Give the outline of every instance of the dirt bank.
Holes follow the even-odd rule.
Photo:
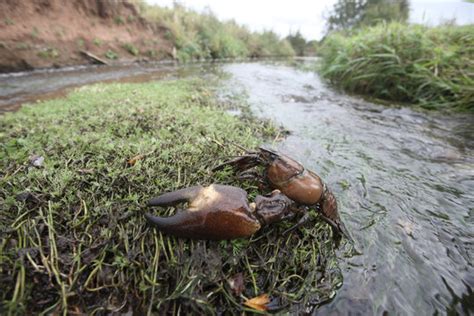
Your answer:
[[[0,5],[0,23],[2,30],[0,34],[0,72],[6,72],[49,67],[57,67],[86,64],[94,61],[80,52],[87,51],[111,63],[119,61],[132,60],[157,60],[171,57],[173,44],[163,36],[167,30],[152,26],[141,17],[136,7],[131,3],[120,1],[86,0],[67,1],[59,0],[1,0]]]

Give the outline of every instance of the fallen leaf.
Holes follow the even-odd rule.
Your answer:
[[[238,273],[228,280],[228,282],[232,291],[236,296],[240,296],[244,289],[244,280],[243,275],[242,273]]]
[[[149,152],[144,154],[140,154],[133,157],[127,161],[127,164],[130,166],[134,166],[137,162],[138,161],[143,159],[147,156],[153,153],[155,151],[151,151]]]
[[[139,155],[138,155],[128,160],[128,164],[129,166],[133,166],[137,163],[136,162],[144,158],[145,156],[145,154],[141,154]]]
[[[90,174],[94,173],[94,170],[92,169],[79,169],[78,172],[82,174]]]
[[[262,295],[255,297],[244,302],[244,305],[259,311],[267,311],[268,309],[267,305],[270,301],[268,294],[262,294]]]

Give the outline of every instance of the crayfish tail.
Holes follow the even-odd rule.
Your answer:
[[[354,243],[353,239],[349,233],[343,222],[341,221],[338,210],[337,201],[333,193],[326,186],[325,189],[321,210],[323,218],[332,226],[336,234],[343,236],[351,242]]]

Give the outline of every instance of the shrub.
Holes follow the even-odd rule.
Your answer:
[[[128,52],[134,56],[137,56],[139,53],[138,47],[137,49],[133,44],[127,43],[123,45],[123,48],[127,50]]]
[[[46,48],[40,51],[39,51],[37,55],[42,58],[48,59],[51,58],[56,58],[60,55],[57,49],[53,48]]]
[[[105,54],[105,57],[109,59],[114,60],[118,58],[117,52],[116,54],[114,51],[113,51],[109,49]]]
[[[165,8],[143,4],[141,8],[146,19],[168,29],[165,34],[165,38],[172,41],[178,50],[178,59],[182,61],[188,61],[192,59],[216,58],[231,58],[252,56],[256,57],[271,56],[290,56],[294,55],[294,51],[286,40],[281,40],[274,32],[253,33],[243,26],[239,25],[234,21],[219,21],[215,15],[210,11],[199,13],[189,9],[176,3],[173,8]]]

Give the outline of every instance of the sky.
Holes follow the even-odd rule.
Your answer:
[[[306,39],[310,40],[322,38],[325,32],[325,17],[337,0],[326,0],[322,1],[312,0],[232,0],[181,0],[177,1],[189,8],[201,11],[208,7],[222,20],[234,19],[240,24],[248,26],[251,30],[258,31],[271,29],[283,37],[299,30]],[[474,4],[458,0],[410,0],[410,22],[434,25],[440,22],[444,22],[455,18],[458,24],[474,23]],[[146,2],[163,6],[172,6],[174,0],[146,0]]]

